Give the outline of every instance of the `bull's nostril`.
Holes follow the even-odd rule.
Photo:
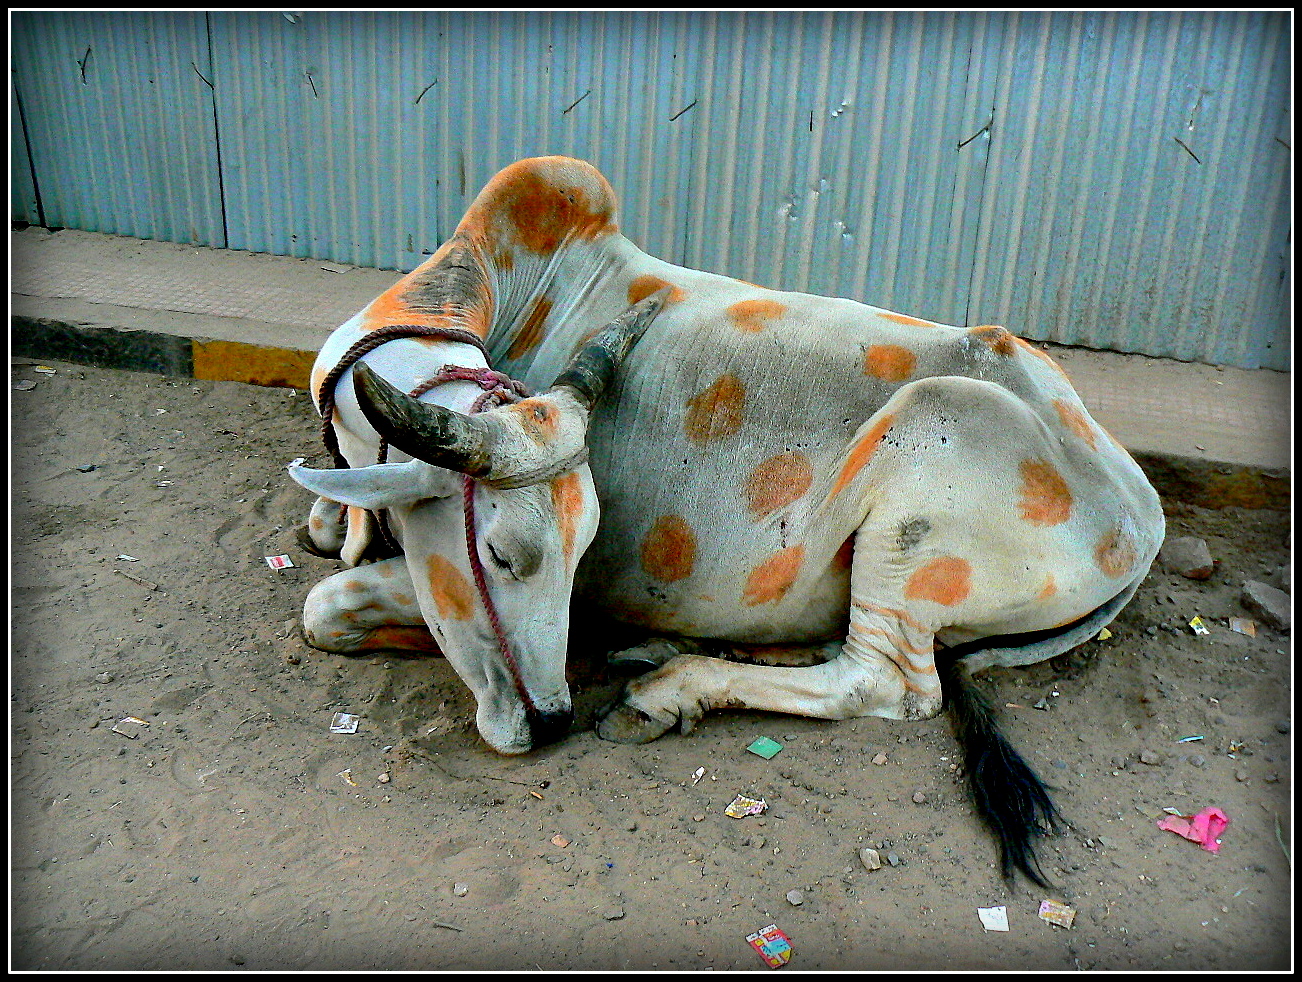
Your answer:
[[[531,716],[530,725],[533,747],[540,747],[558,741],[567,735],[573,720],[573,713],[569,710],[561,712],[541,712]]]

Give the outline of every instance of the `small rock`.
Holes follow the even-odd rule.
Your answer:
[[[893,852],[888,852],[887,857],[887,862],[893,867],[897,867],[901,865],[902,861],[898,855]]]
[[[606,907],[601,910],[601,915],[605,920],[612,921],[621,919],[626,915],[623,907],[616,904],[613,904]]]
[[[1140,752],[1139,759],[1141,763],[1151,766],[1159,766],[1163,760],[1158,753],[1147,749]]]
[[[918,790],[912,794],[912,801],[916,804],[924,804],[927,800],[924,791]]]
[[[887,762],[887,755],[883,752],[878,752],[871,760],[872,763],[876,765],[885,765]]]
[[[1289,595],[1278,589],[1257,581],[1250,580],[1244,582],[1241,597],[1243,606],[1271,626],[1283,631],[1291,630],[1291,601]]]
[[[110,673],[105,672],[95,675],[95,681],[102,684],[107,684],[114,681],[114,676]]]
[[[1278,721],[1275,725],[1276,731],[1282,734],[1289,734],[1291,727],[1291,722],[1287,717]]]
[[[463,897],[467,895],[469,891],[469,887],[466,883],[460,882],[456,882],[453,886],[452,891],[454,896],[459,897]]]
[[[390,773],[384,772],[377,776],[377,781],[382,784],[386,784],[390,782],[391,778]]]
[[[1205,766],[1206,762],[1205,758],[1199,754],[1191,754],[1187,759],[1192,766],[1199,767]]]
[[[803,904],[804,900],[802,890],[794,889],[787,892],[786,897],[787,901],[793,906],[799,906]]]
[[[1214,561],[1204,540],[1194,536],[1181,536],[1167,539],[1160,549],[1159,556],[1164,568],[1191,579],[1204,580],[1209,579],[1214,570]]]
[[[1248,781],[1250,776],[1246,770],[1242,769],[1235,770],[1234,776],[1236,781],[1243,783]]]
[[[88,464],[86,465],[81,465],[77,467],[77,471],[84,473],[88,473],[96,470],[96,464]]]
[[[880,869],[882,864],[878,850],[866,847],[859,850],[859,857],[865,869],[872,871]]]

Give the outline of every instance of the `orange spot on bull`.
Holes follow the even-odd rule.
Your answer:
[[[485,338],[492,319],[493,299],[483,266],[483,252],[465,235],[457,234],[440,246],[433,256],[372,301],[364,311],[363,319],[368,332],[395,325],[463,327]],[[424,344],[441,343],[438,339],[416,338]]]
[[[552,301],[544,295],[535,300],[525,321],[508,350],[506,354],[507,359],[514,360],[535,349],[542,341],[545,335],[544,324],[553,306]]]
[[[877,421],[852,449],[832,490],[833,495],[839,493],[858,473],[869,461],[895,418],[893,414],[884,414]]]
[[[1069,429],[1089,446],[1091,450],[1096,449],[1096,435],[1088,419],[1081,410],[1062,399],[1054,399],[1053,404],[1063,425]]]
[[[1014,353],[1016,348],[1014,336],[1001,326],[993,325],[982,325],[970,329],[969,334],[988,346],[995,353],[1006,356]]]
[[[557,434],[560,423],[560,412],[557,407],[541,398],[529,398],[508,407],[506,411],[512,413],[518,418],[525,433],[534,443],[544,445],[552,441]]]
[[[318,396],[325,378],[329,372],[329,368],[322,364],[318,363],[313,366],[310,373],[309,384],[309,392],[315,401]]]
[[[780,550],[755,568],[749,575],[743,597],[743,602],[750,606],[781,601],[794,583],[803,564],[804,546],[797,545]]]
[[[544,172],[548,165],[535,162],[523,162],[502,172],[489,184],[479,201],[489,213],[482,217],[490,222],[494,212],[501,215],[525,249],[538,254],[552,253],[569,237],[589,239],[618,230],[613,221],[614,201],[607,188],[587,187],[561,173],[556,180]]]
[[[650,296],[667,286],[672,287],[667,302],[671,303],[681,301],[686,295],[682,289],[657,276],[647,274],[638,277],[630,283],[627,292],[628,304],[633,305]]]
[[[353,592],[362,592],[366,590],[366,586],[361,582],[354,580],[350,580],[345,583],[346,589]]]
[[[318,531],[324,528],[325,524],[324,520],[318,516],[310,516],[309,523],[311,529]]]
[[[864,373],[889,382],[900,382],[908,380],[913,374],[916,362],[916,357],[913,352],[902,346],[888,344],[870,345],[865,352],[864,361]]]
[[[577,473],[571,472],[551,480],[551,494],[561,536],[564,555],[568,558],[573,557],[577,527],[583,511],[584,498],[581,481]]]
[[[728,437],[737,431],[742,424],[745,387],[734,375],[725,374],[720,376],[715,382],[688,400],[685,422],[686,435],[690,441],[699,446]]]
[[[1046,575],[1045,583],[1037,598],[1040,600],[1046,600],[1051,598],[1057,594],[1057,590],[1056,581],[1051,573]]]
[[[855,537],[852,533],[842,544],[838,549],[833,558],[833,568],[849,570],[853,562]]]
[[[810,462],[805,454],[793,451],[777,455],[766,460],[757,466],[748,477],[744,489],[750,511],[757,520],[800,498],[811,487],[813,475]]]
[[[364,535],[367,529],[369,513],[365,509],[355,506],[348,506],[347,534],[349,538]]]
[[[683,579],[690,575],[694,566],[696,539],[694,532],[685,520],[677,515],[667,515],[657,519],[643,542],[641,549],[641,560],[643,568],[650,576],[663,582],[672,582]]]
[[[966,560],[951,556],[942,556],[927,563],[912,574],[906,584],[904,592],[908,599],[925,600],[946,606],[957,605],[967,598],[971,590],[971,566]]]
[[[1060,524],[1069,518],[1073,502],[1073,497],[1063,478],[1051,464],[1041,459],[1031,458],[1022,461],[1019,466],[1022,482],[1020,492],[1021,518],[1034,525],[1049,526]]]
[[[1094,557],[1099,568],[1109,577],[1119,578],[1127,575],[1133,567],[1138,557],[1136,545],[1131,535],[1118,525],[1101,537],[1094,550]]]
[[[441,555],[434,553],[427,558],[428,580],[432,596],[441,617],[454,620],[468,620],[474,615],[475,597],[470,584],[454,564]]]
[[[422,626],[383,626],[373,630],[356,646],[356,650],[382,650],[386,649],[409,650],[437,653],[441,651],[437,643],[427,628]]]
[[[884,318],[903,325],[908,326],[924,327],[931,328],[939,326],[935,323],[907,315],[884,311],[878,314]]]
[[[377,297],[367,306],[364,316],[367,327],[371,330],[393,324],[407,324],[428,322],[429,318],[419,318],[404,297],[404,293],[409,284],[405,277],[392,287]]]
[[[730,306],[727,312],[732,319],[735,327],[744,332],[759,332],[768,326],[768,322],[782,316],[787,310],[786,305],[771,299],[760,298],[741,301]]]

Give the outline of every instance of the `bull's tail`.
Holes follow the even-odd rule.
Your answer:
[[[960,659],[937,658],[943,690],[963,754],[965,768],[978,813],[994,835],[1000,847],[1002,874],[1009,879],[1017,869],[1043,888],[1051,887],[1041,872],[1035,851],[1036,839],[1056,832],[1064,823],[1051,798],[1048,788],[1000,731],[995,710],[989,700],[975,685],[970,672]]]

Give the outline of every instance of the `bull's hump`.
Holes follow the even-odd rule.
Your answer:
[[[618,232],[616,196],[605,177],[592,165],[574,158],[551,156],[520,160],[495,175],[474,200],[457,231],[475,240],[520,248],[526,253],[540,256],[552,253],[571,240],[589,241]]]

